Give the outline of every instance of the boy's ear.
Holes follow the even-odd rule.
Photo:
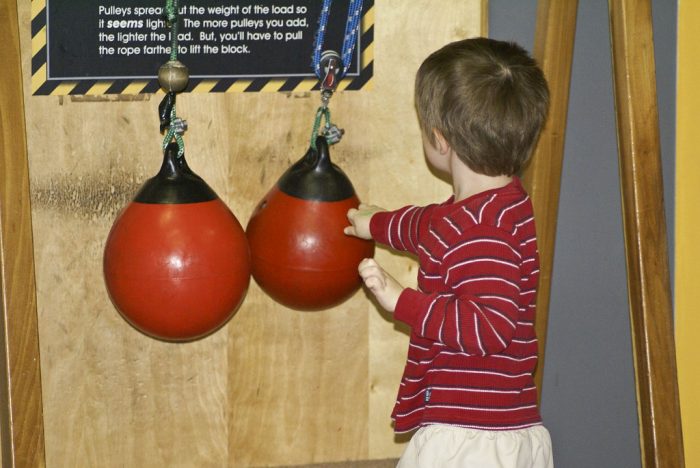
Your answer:
[[[441,131],[437,129],[433,129],[433,133],[434,139],[436,143],[436,149],[438,149],[441,154],[446,154],[450,151],[450,146]]]

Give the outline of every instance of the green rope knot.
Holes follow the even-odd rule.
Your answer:
[[[184,139],[182,138],[182,134],[186,129],[186,122],[176,116],[175,106],[171,111],[170,124],[162,145],[163,152],[174,139],[178,147],[177,157],[181,157],[184,153]]]
[[[323,136],[325,138],[328,145],[333,145],[339,142],[344,134],[344,130],[331,122],[330,111],[325,103],[318,108],[315,118],[311,135],[311,147],[316,151],[316,140],[319,135]],[[325,123],[321,129],[321,120],[325,117]]]
[[[184,141],[182,135],[186,129],[186,122],[176,116],[175,93],[168,93],[172,95],[172,107],[170,111],[170,118],[167,123],[168,129],[163,142],[162,147],[164,151],[171,142],[175,140],[178,146],[178,151],[177,156],[181,158],[184,153]],[[171,35],[171,40],[170,61],[176,61],[178,50],[178,0],[166,0],[166,4],[165,9],[167,22]],[[161,120],[161,132],[163,128],[163,120]],[[160,118],[163,119],[163,114]]]
[[[319,135],[319,131],[321,126],[321,121],[325,116],[325,123],[324,128],[328,130],[331,126],[331,116],[329,108],[326,106],[322,105],[317,110],[313,125],[311,136],[310,146],[316,151],[316,140]]]

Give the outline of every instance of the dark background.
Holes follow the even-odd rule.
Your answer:
[[[621,207],[607,0],[579,0],[578,9],[555,249],[542,396],[542,416],[552,436],[555,468],[641,468],[639,435],[629,314]],[[675,148],[676,0],[652,0],[660,138],[665,187],[666,217],[671,263],[673,259]],[[532,51],[535,31],[537,0],[489,0],[490,37],[504,40],[514,40]]]

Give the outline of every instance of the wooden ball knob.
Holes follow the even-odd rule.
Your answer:
[[[184,64],[177,60],[170,60],[159,68],[158,79],[161,87],[170,92],[180,92],[185,89],[189,80],[189,74],[188,69]]]

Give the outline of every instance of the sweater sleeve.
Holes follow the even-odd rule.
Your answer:
[[[486,355],[500,353],[510,344],[515,332],[519,310],[521,287],[521,256],[515,241],[509,233],[489,226],[476,226],[463,234],[457,243],[447,249],[442,259],[441,274],[447,286],[443,292],[428,294],[408,288],[400,296],[395,311],[395,318],[409,324],[415,333],[425,338],[440,342],[453,349],[475,355]]]
[[[407,206],[395,211],[379,212],[374,214],[370,221],[370,232],[374,240],[380,243],[387,245],[393,249],[417,254],[418,238],[418,234],[421,222],[426,218],[425,213],[430,207]]]

